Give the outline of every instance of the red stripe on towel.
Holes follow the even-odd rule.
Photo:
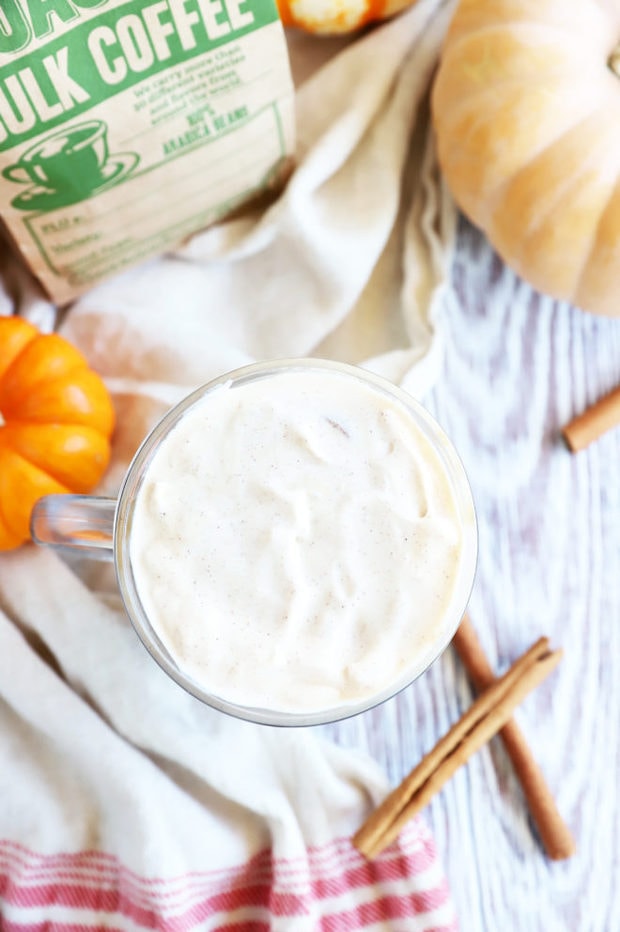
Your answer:
[[[385,929],[403,930],[403,921],[415,917],[419,932],[456,932],[457,927],[445,879],[439,867],[432,838],[421,821],[414,821],[401,835],[399,841],[373,862],[366,861],[345,837],[323,846],[310,848],[298,858],[278,858],[265,849],[240,866],[210,871],[193,871],[167,878],[143,876],[127,868],[113,855],[92,851],[41,854],[9,841],[0,842],[0,910],[3,932],[92,932],[96,929],[171,932],[189,932],[196,929],[218,932],[268,932],[274,919],[291,919],[291,932],[295,932],[295,920],[307,920],[309,928],[327,932],[356,932],[382,922]]]

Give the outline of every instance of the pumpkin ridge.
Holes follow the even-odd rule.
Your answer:
[[[530,150],[527,161],[523,162],[502,179],[494,189],[489,188],[485,200],[485,209],[488,216],[492,214],[506,187],[536,159],[555,145],[577,126],[593,117],[598,111],[597,102],[593,99],[575,121],[561,129],[555,136],[544,141],[536,151]],[[451,108],[449,120],[442,114],[442,124],[438,136],[449,135],[454,132],[454,125],[466,115],[471,107],[471,98],[463,98],[460,107]],[[486,127],[493,118],[484,108],[485,99],[494,95],[495,89],[490,87],[487,91],[475,94],[476,102],[480,104],[480,113],[476,127]],[[445,165],[449,166],[451,161],[450,153],[444,158],[445,152],[438,139],[438,158],[443,171]],[[523,86],[523,82],[515,79],[503,84],[504,89],[510,87],[517,89]],[[448,179],[454,169],[450,169],[445,172]],[[535,88],[536,82],[526,82]],[[482,218],[479,214],[477,222],[481,222]],[[472,211],[472,219],[477,220]],[[503,109],[500,103],[498,110]],[[471,212],[471,206],[467,210]]]
[[[0,551],[3,550],[13,549],[19,546],[22,542],[21,535],[16,535],[9,527],[2,514],[1,503],[0,504]]]
[[[598,242],[598,235],[608,210],[613,202],[615,192],[619,190],[620,184],[620,164],[615,182],[611,187],[604,200],[602,201],[595,224],[592,227],[588,247],[585,251],[582,261],[574,280],[574,284],[572,290],[573,296],[578,294],[587,269],[589,265],[596,246]]]
[[[460,57],[463,53],[463,47],[470,42],[477,44],[480,37],[490,34],[503,35],[508,29],[513,35],[517,33],[542,32],[548,33],[551,31],[559,34],[552,38],[547,38],[539,44],[541,49],[547,47],[555,50],[557,43],[562,43],[566,48],[566,38],[569,37],[583,61],[587,56],[587,52],[591,52],[593,61],[599,61],[598,57],[591,48],[584,49],[579,36],[575,34],[574,29],[563,29],[559,23],[532,22],[523,22],[523,20],[499,20],[477,28],[474,32],[467,30],[453,37],[448,33],[445,42],[450,44],[442,55],[442,63],[447,60],[453,55]],[[609,48],[602,48],[602,63],[604,68],[609,68],[608,61],[614,49],[620,46],[620,40]],[[574,64],[571,64],[571,57],[566,55],[566,75],[574,74]],[[493,79],[493,87],[499,87],[505,82],[495,73]],[[534,82],[541,80],[541,76],[538,72],[530,75],[527,80]],[[516,76],[512,80],[525,80]],[[523,42],[523,48],[527,49],[527,43]]]
[[[73,367],[72,375],[64,374],[48,379],[42,379],[28,387],[27,406],[30,410],[30,416],[24,414],[20,396],[16,399],[4,399],[4,411],[2,397],[2,385],[0,381],[0,410],[5,421],[12,424],[19,422],[32,424],[37,423],[50,423],[79,424],[86,423],[91,426],[101,424],[100,433],[104,435],[111,435],[114,424],[113,406],[103,380],[99,374],[86,365]],[[55,406],[42,416],[36,408],[33,412],[33,404],[37,405],[37,399],[58,391],[59,395],[63,395],[63,390],[72,388],[81,391],[92,403],[92,392],[96,390],[96,406],[85,410],[70,404],[67,408]],[[102,401],[111,413],[102,420]],[[111,422],[110,431],[103,425]],[[86,382],[80,381],[85,378]]]
[[[21,385],[26,381],[30,392],[41,385],[56,379],[69,379],[74,373],[90,369],[89,362],[75,345],[57,332],[47,333],[38,332],[33,339],[27,342],[20,350],[0,376],[0,399],[8,390],[10,394],[14,383]],[[49,365],[41,365],[42,360],[51,360],[52,369],[60,362],[57,371],[50,376]],[[32,375],[32,366],[40,370],[37,378]]]
[[[22,541],[21,535],[16,534],[9,524],[5,517],[2,505],[2,496],[0,496],[0,527],[6,532],[6,536],[15,540],[15,546],[18,546]]]
[[[10,367],[32,341],[38,338],[39,332],[36,327],[24,318],[13,315],[9,317],[0,317],[0,332],[4,331],[2,346],[0,350],[0,383]]]
[[[493,227],[492,217],[501,206],[501,202],[507,191],[516,181],[520,177],[532,171],[533,166],[555,146],[563,143],[569,135],[576,131],[590,120],[596,117],[600,118],[601,108],[591,110],[562,131],[556,136],[544,143],[541,148],[531,155],[527,162],[505,177],[495,189],[489,189],[485,202],[485,216],[470,211],[472,219],[486,231]],[[561,187],[561,192],[558,198],[553,203],[547,213],[543,214],[539,221],[529,228],[529,233],[541,228],[543,222],[574,183],[574,179],[566,179],[566,185]],[[522,245],[525,249],[525,240]]]
[[[88,365],[76,366],[69,371],[53,378],[46,378],[43,376],[39,379],[33,382],[29,383],[28,388],[29,392],[36,392],[41,386],[50,385],[61,382],[67,382],[71,380],[75,374],[89,369]],[[5,377],[0,375],[0,396],[2,393],[2,388],[5,381]],[[10,366],[6,373],[8,374],[10,370]]]
[[[578,304],[585,277],[598,244],[598,239],[601,228],[607,216],[607,212],[614,208],[614,196],[620,189],[620,178],[618,178],[612,191],[606,201],[603,208],[600,213],[591,238],[590,243],[576,278],[573,293]]]
[[[41,471],[60,485],[68,488],[68,483],[73,483],[72,491],[86,493],[90,491],[109,465],[111,450],[109,441],[105,434],[88,425],[77,427],[74,423],[62,424],[57,422],[51,425],[38,423],[21,425],[26,428],[25,436],[20,436],[20,425],[12,424],[7,437],[0,439],[11,452]],[[69,450],[64,444],[63,431],[56,431],[55,428],[68,428],[72,438],[81,440],[82,446],[78,449]],[[52,441],[46,445],[45,441],[47,436],[52,436]],[[60,432],[60,446],[54,445]],[[28,427],[34,430],[28,437]],[[76,458],[80,466],[76,468]],[[51,427],[51,435],[47,431]]]
[[[11,447],[0,445],[0,453],[4,452],[14,462],[25,464],[29,472],[36,475],[44,480],[41,484],[42,488],[47,485],[49,492],[42,492],[28,503],[28,519],[24,527],[15,527],[7,515],[6,510],[2,505],[4,496],[0,494],[0,517],[5,528],[15,537],[19,538],[18,543],[27,540],[29,536],[29,528],[30,512],[37,498],[44,494],[66,494],[71,491],[67,486],[59,482],[47,472],[34,464]],[[9,462],[9,471],[12,466]],[[51,484],[54,488],[50,489]]]
[[[595,166],[591,164],[587,166],[580,166],[579,174],[566,179],[564,184],[558,186],[560,190],[554,190],[554,196],[551,202],[545,205],[545,209],[537,208],[533,222],[522,230],[518,251],[513,243],[509,258],[505,253],[505,237],[501,230],[506,227],[502,215],[506,213],[501,204],[494,206],[492,215],[494,220],[488,227],[489,232],[495,239],[498,251],[519,275],[523,275],[524,264],[530,268],[530,280],[536,285],[535,274],[527,257],[532,248],[532,241],[539,234],[544,235],[546,226],[553,225],[553,214],[562,211],[562,204],[572,204],[587,186],[593,174]],[[589,233],[585,227],[580,240],[586,245],[577,260],[570,263],[568,267],[572,273],[570,280],[562,289],[556,288],[556,297],[574,300],[597,245],[599,231],[615,192],[619,185],[620,165],[617,166],[615,180],[611,182],[600,198],[595,217],[594,212]],[[563,228],[567,224],[557,221],[554,228]],[[531,169],[530,165],[525,167],[524,171]]]
[[[608,10],[600,8],[601,0],[597,0],[594,4],[587,0],[588,10],[587,15],[580,15],[579,6],[564,2],[529,2],[525,0],[460,0],[448,37],[450,42],[454,42],[453,33],[461,31],[468,34],[484,30],[489,19],[495,24],[504,25],[512,29],[515,25],[524,24],[540,25],[547,29],[558,27],[563,30],[564,26],[572,34],[586,22],[591,26],[596,16],[595,28],[599,29],[602,34],[606,33],[609,16]]]
[[[574,31],[565,30],[572,40],[570,54],[560,45],[563,54],[545,67],[544,74],[539,67],[525,71],[522,63],[521,69],[502,74],[503,61],[506,56],[532,57],[526,35],[530,30],[547,32],[551,27],[541,23],[519,22],[520,32],[525,34],[524,38],[517,39],[512,46],[503,48],[504,58],[496,57],[483,82],[464,88],[460,85],[457,90],[457,100],[445,101],[435,114],[440,117],[444,126],[452,125],[475,99],[475,103],[485,103],[487,98],[497,95],[498,89],[516,88],[527,94],[529,90],[540,89],[542,80],[552,80],[554,88],[570,79],[581,85],[575,78],[574,58],[578,55],[581,63],[592,60],[591,64],[600,66],[601,76],[608,77],[610,70],[607,64],[610,52],[608,45],[601,44],[600,53],[590,46],[584,50],[582,42],[574,38]],[[436,84],[440,88],[445,82],[454,83],[456,75],[467,74],[474,68],[480,67],[481,47],[480,37],[488,34],[500,41],[506,42],[506,34],[512,30],[512,22],[504,22],[500,20],[488,25],[466,30],[452,39],[449,32],[444,42]],[[537,43],[537,53],[538,57],[547,50],[557,51],[556,45],[547,37],[544,42]],[[489,118],[486,108],[481,107],[485,119]],[[437,89],[433,87],[432,96],[437,98]]]
[[[574,132],[580,132],[582,127],[591,119],[595,118],[600,119],[601,107],[576,122],[570,127],[541,148],[533,157],[533,158],[505,180],[489,198],[489,212],[492,216],[501,206],[501,201],[507,189],[521,177],[536,170],[538,160],[547,155],[552,148],[565,142],[567,137]],[[576,178],[573,176],[564,178],[561,184],[554,184],[556,195],[544,211],[537,215],[532,225],[528,227],[526,235],[539,229],[557,206],[586,173],[588,166],[580,166],[581,172]],[[620,162],[617,170],[620,175]],[[601,212],[605,211],[606,201]],[[613,186],[610,191],[614,190]]]
[[[2,424],[2,416],[0,412],[0,438],[2,434],[2,426],[8,426],[18,428],[32,426],[51,426],[56,425],[69,426],[88,427],[103,437],[109,439],[107,432],[91,424],[76,420],[75,413],[69,412],[63,418],[63,415],[50,413],[49,419],[42,419],[34,420],[26,418],[19,418],[7,417]]]
[[[540,89],[540,76],[533,76],[526,78],[514,76],[477,90],[462,97],[460,101],[450,104],[450,114],[441,113],[441,118],[445,126],[458,121],[472,104],[472,97],[482,105],[487,103],[487,98],[493,99],[497,92],[498,88],[505,89],[520,90],[527,95],[529,89],[534,90]],[[488,112],[482,108],[480,116],[482,120],[489,120]],[[593,95],[591,103],[592,108],[597,107],[597,102]],[[502,108],[503,102],[498,100],[498,109]],[[570,74],[572,79],[574,73],[571,70]],[[589,109],[588,113],[593,112]]]
[[[49,384],[60,381],[68,381],[75,373],[90,369],[89,364],[85,361],[84,363],[77,363],[69,369],[65,370],[59,375],[52,378],[47,377],[43,374],[39,379],[30,383],[29,390],[35,390],[40,386],[44,384]],[[7,369],[4,374],[0,375],[0,388],[5,381],[8,382],[13,365],[18,361],[20,354]]]
[[[67,427],[73,426],[90,428],[91,429],[105,439],[109,439],[107,432],[98,428],[92,424],[76,420],[75,416],[68,414],[63,418],[61,415],[50,415],[49,419],[45,420],[36,420],[12,418],[6,420],[4,425],[0,424],[0,437],[1,435],[2,426],[8,426],[17,428],[22,427],[49,426],[57,425]]]
[[[565,42],[567,37],[574,41],[575,35],[574,27],[569,27],[564,23],[560,23],[540,20],[533,22],[518,20],[507,20],[501,19],[489,24],[478,27],[474,30],[469,29],[453,37],[448,33],[446,38],[450,45],[449,54],[461,52],[460,46],[475,37],[483,36],[487,33],[509,31],[514,34],[523,31],[545,32],[554,31],[560,34],[559,41]],[[604,65],[607,66],[607,61],[616,44],[609,50],[603,60]],[[578,50],[583,57],[583,46],[575,40],[576,51]],[[543,44],[553,46],[555,40],[548,38]],[[567,62],[567,72],[569,67]],[[499,86],[500,82],[495,85]]]

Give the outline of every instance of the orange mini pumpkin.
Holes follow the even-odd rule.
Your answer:
[[[18,317],[0,317],[0,550],[13,549],[30,537],[29,525],[32,508],[39,496],[55,493],[85,493],[91,491],[103,475],[110,459],[110,439],[114,424],[114,412],[110,397],[103,382],[76,348],[58,334],[42,334],[30,323]]]
[[[417,1],[415,0],[276,0],[283,25],[298,27],[308,32],[320,34],[340,34],[354,31],[369,23],[389,18]]]

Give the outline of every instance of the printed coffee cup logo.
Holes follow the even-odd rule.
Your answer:
[[[282,188],[292,163],[295,142],[294,93],[285,35],[274,0],[0,0],[0,219],[6,226],[26,263],[53,300],[61,305],[107,277],[185,241],[188,237],[264,195],[269,199]]]
[[[38,210],[53,209],[75,203],[92,196],[103,188],[123,180],[138,162],[138,158],[133,152],[111,156],[108,148],[106,123],[98,120],[90,120],[58,131],[42,139],[23,153],[17,162],[6,167],[2,173],[6,179],[22,184],[28,184],[29,188],[12,200],[12,206],[25,210]]]

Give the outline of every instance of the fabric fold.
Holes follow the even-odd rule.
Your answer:
[[[430,835],[420,819],[411,826],[397,847],[375,864],[368,864],[351,846],[349,835],[388,789],[382,773],[366,756],[334,746],[307,729],[276,729],[238,721],[211,710],[178,689],[150,660],[124,616],[103,605],[70,569],[53,554],[30,549],[0,562],[0,680],[2,687],[3,754],[10,754],[11,766],[3,768],[0,843],[0,904],[7,929],[14,921],[58,921],[59,886],[67,874],[71,893],[63,909],[80,903],[86,928],[99,928],[112,918],[119,928],[175,928],[175,903],[167,901],[172,887],[190,907],[185,928],[236,929],[235,922],[264,922],[265,929],[317,929],[328,915],[359,911],[363,902],[383,920],[390,917],[380,904],[386,882],[400,902],[400,915],[418,916],[420,929],[427,929],[425,912],[439,906],[447,929],[455,925],[448,891]],[[123,895],[118,884],[128,878],[144,892]],[[55,611],[41,613],[42,597]],[[54,656],[56,671],[42,658]],[[365,928],[365,921],[341,928]],[[32,578],[42,581],[33,591]]]
[[[419,818],[378,861],[369,864],[351,847],[350,836],[388,789],[386,777],[365,754],[336,746],[311,729],[278,729],[241,722],[209,709],[181,691],[152,661],[123,614],[110,566],[64,561],[31,545],[0,557],[0,907],[3,929],[211,929],[229,932],[365,929],[455,930],[457,921],[431,834]],[[199,234],[174,253],[149,261],[96,287],[60,314],[6,249],[0,257],[0,314],[21,313],[46,330],[56,328],[80,348],[109,384],[117,414],[112,463],[98,493],[115,495],[134,452],[148,431],[172,404],[210,378],[257,359],[314,354],[367,365],[422,395],[440,372],[444,301],[451,300],[449,278],[455,212],[437,171],[428,112],[428,90],[454,0],[420,0],[407,13],[350,40],[298,87],[299,160],[286,188],[268,210],[254,211]],[[290,43],[302,74],[304,42]]]

